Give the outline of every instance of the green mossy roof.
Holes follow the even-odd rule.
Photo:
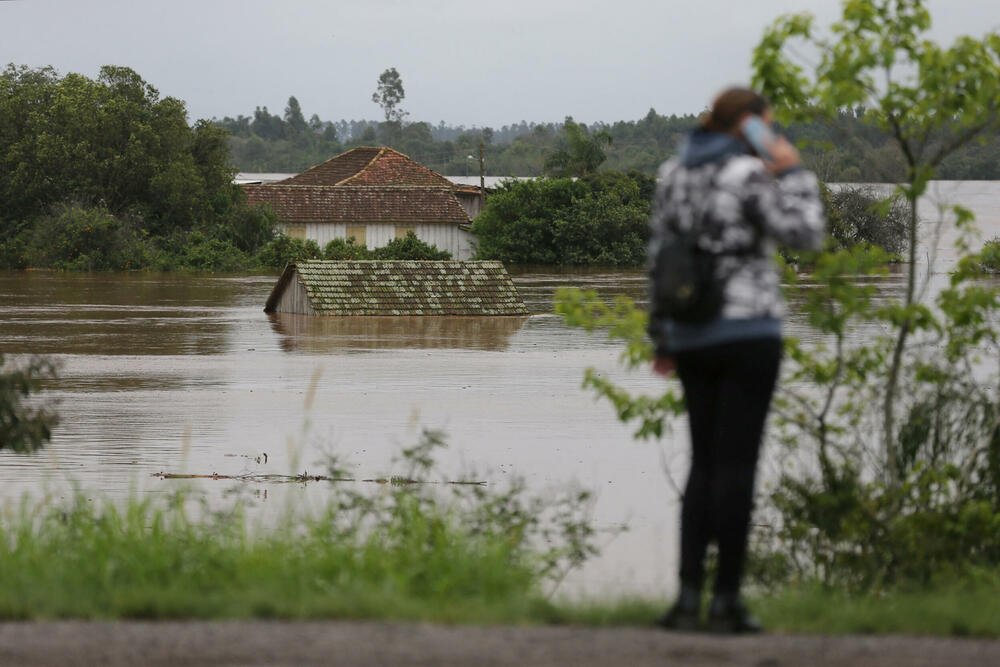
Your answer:
[[[527,315],[523,301],[502,263],[493,261],[473,262],[445,261],[302,261],[286,268],[296,271],[317,315]]]

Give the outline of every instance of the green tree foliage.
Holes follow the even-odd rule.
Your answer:
[[[382,108],[386,122],[402,123],[403,119],[409,114],[400,107],[405,95],[401,77],[394,66],[382,72],[378,79],[376,91],[372,95],[372,101]]]
[[[55,375],[55,367],[51,362],[40,358],[33,358],[25,364],[17,366],[5,365],[3,355],[0,353],[0,449],[8,448],[21,453],[31,452],[43,446],[51,438],[51,430],[58,422],[55,412],[46,407],[32,404],[28,402],[29,397],[38,391],[40,382]]]
[[[173,97],[160,98],[157,91],[129,68],[105,66],[96,81],[73,73],[61,78],[51,68],[33,69],[10,66],[0,76],[0,117],[4,126],[0,138],[0,214],[3,221],[23,221],[43,213],[51,204],[74,200],[102,205],[115,215],[127,211],[142,215],[149,230],[154,233],[178,227],[186,229],[231,207],[236,195],[228,160],[228,143],[225,133],[207,121],[188,126],[183,103]]]
[[[630,175],[610,174],[587,179],[551,178],[522,181],[507,181],[488,199],[486,208],[474,222],[473,231],[478,237],[477,257],[520,264],[635,266],[644,262],[649,208],[648,192],[652,187],[652,180],[634,171]]]
[[[408,231],[404,237],[392,239],[384,246],[372,250],[372,259],[397,260],[446,260],[451,259],[451,252],[440,250],[434,245],[429,244],[419,239],[413,231]]]
[[[566,117],[556,148],[545,160],[545,168],[550,175],[561,177],[583,177],[596,171],[607,158],[604,147],[614,143],[611,134],[603,128],[591,134],[584,125],[574,122],[572,118]]]
[[[274,216],[267,209],[248,207],[241,191],[232,183],[234,171],[229,165],[229,144],[226,131],[204,120],[188,126],[184,104],[175,98],[163,97],[129,68],[106,66],[95,81],[75,73],[61,77],[52,69],[8,66],[0,76],[0,267],[19,268],[30,266],[95,270],[206,266],[202,260],[183,259],[188,249],[202,248],[199,239],[217,240],[212,258],[226,253],[225,267],[253,264],[248,257],[273,236]]]
[[[28,265],[73,270],[126,270],[148,266],[151,259],[152,248],[143,232],[128,218],[118,218],[105,209],[83,207],[76,205],[60,205],[50,214],[37,219],[28,237],[30,252]]]
[[[330,260],[366,260],[372,258],[372,252],[366,246],[357,244],[352,236],[351,238],[345,239],[333,239],[324,246],[322,258]]]
[[[1000,34],[992,33],[980,40],[964,36],[947,49],[924,37],[932,21],[921,0],[849,0],[844,3],[842,19],[831,26],[829,37],[819,35],[809,14],[782,17],[770,27],[754,53],[755,83],[773,102],[780,119],[787,121],[836,120],[845,108],[864,108],[863,121],[874,131],[889,138],[894,155],[906,169],[898,192],[909,201],[907,290],[903,301],[896,305],[893,319],[898,325],[883,400],[883,458],[889,478],[897,478],[898,427],[895,402],[908,337],[929,324],[918,301],[915,265],[917,259],[919,214],[916,202],[943,161],[962,147],[1000,128]],[[809,72],[795,59],[803,44],[820,54],[819,65]]]
[[[983,271],[995,274],[1000,272],[1000,237],[995,237],[989,241],[987,241],[981,253],[981,267]]]
[[[284,117],[271,114],[266,107],[256,107],[252,118],[240,115],[235,118],[226,117],[214,123],[229,132],[230,159],[241,171],[256,172],[298,172],[323,161],[343,151],[344,147],[339,141],[336,127],[332,123],[321,121],[315,113],[306,123],[300,103],[293,95],[286,105]]]
[[[282,234],[266,245],[259,254],[262,265],[279,268],[298,260],[320,259],[335,260],[446,260],[451,258],[451,254],[419,239],[413,231],[409,231],[405,237],[390,240],[385,246],[373,249],[355,243],[353,239],[333,239],[322,249],[312,240],[294,239]]]
[[[309,128],[302,112],[301,107],[297,99],[293,96],[291,96],[285,109],[284,114],[284,121],[294,134],[298,135],[306,132]]]
[[[300,260],[323,259],[323,252],[315,241],[292,238],[284,234],[279,234],[276,238],[263,246],[259,254],[259,259],[264,266],[279,268],[283,267],[287,264]]]
[[[823,199],[828,221],[828,229],[833,249],[850,248],[862,244],[877,246],[894,256],[900,256],[905,251],[908,238],[908,222],[910,218],[909,202],[899,194],[888,195],[869,185],[853,185],[847,184],[832,189],[825,185],[821,186]]]
[[[254,259],[246,255],[228,240],[211,237],[200,231],[193,231],[184,238],[184,243],[179,252],[160,258],[160,263],[157,268],[174,270],[179,269],[198,271],[232,273],[243,271],[256,265]]]

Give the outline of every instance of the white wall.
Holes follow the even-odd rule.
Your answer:
[[[412,226],[419,239],[440,249],[449,251],[454,259],[464,261],[472,258],[474,250],[473,245],[474,235],[461,229],[455,224],[445,223],[414,224]],[[347,225],[340,223],[306,223],[306,238],[316,241],[322,247],[332,240],[338,238],[345,239]],[[384,246],[391,240],[396,238],[396,224],[366,224],[366,246],[371,249]],[[363,223],[352,223],[352,227]]]

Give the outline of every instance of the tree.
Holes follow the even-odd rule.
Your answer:
[[[189,125],[184,103],[174,97],[160,97],[156,89],[127,67],[103,66],[96,80],[76,74],[60,76],[51,68],[34,69],[10,65],[0,73],[0,221],[0,265],[10,269],[32,266],[105,270],[163,268],[187,245],[186,236],[196,231],[235,243],[248,253],[271,237],[272,218],[248,205],[239,188],[233,184],[234,169],[230,165],[230,135],[220,124],[201,120]],[[236,126],[284,126],[282,119],[270,115],[265,108],[257,113],[252,124],[245,118]]]
[[[573,121],[572,117],[567,117],[564,122],[558,148],[545,160],[545,168],[549,174],[557,176],[573,176],[582,177],[597,170],[607,157],[602,146],[610,146],[612,142],[611,134],[604,129],[592,134],[587,131],[586,127]]]
[[[294,134],[301,134],[305,132],[309,126],[306,121],[303,114],[299,103],[296,97],[290,96],[284,111],[284,121],[290,128]]]
[[[904,352],[911,334],[930,325],[925,307],[919,303],[916,280],[919,219],[918,200],[944,160],[964,146],[1000,126],[1000,33],[991,33],[980,39],[961,37],[948,49],[924,37],[932,22],[922,0],[846,0],[841,20],[831,26],[830,37],[818,36],[810,14],[784,16],[767,29],[753,56],[754,85],[770,98],[781,122],[835,121],[843,110],[864,107],[863,122],[889,138],[905,167],[905,179],[897,190],[910,204],[905,298],[892,309],[891,320],[897,327],[884,395],[882,426],[883,459],[889,480],[898,480],[898,438],[895,405]],[[820,63],[810,72],[796,60],[796,53],[818,53]],[[967,211],[955,207],[960,220],[968,220]]]
[[[54,204],[73,202],[106,207],[114,216],[127,212],[143,217],[148,231],[156,233],[175,228],[187,229],[231,206],[237,195],[231,180],[235,172],[229,167],[227,133],[216,125],[202,121],[190,127],[183,102],[173,97],[162,97],[134,71],[123,67],[103,66],[96,81],[74,73],[60,78],[52,68],[33,69],[9,66],[0,75],[0,175],[0,219],[20,223],[46,213]]]
[[[379,76],[376,90],[372,95],[372,101],[382,108],[386,122],[401,123],[408,113],[402,110],[399,106],[405,97],[405,93],[401,78],[395,67],[386,70]]]
[[[266,106],[255,108],[253,121],[251,121],[250,126],[251,131],[259,137],[266,139],[274,140],[283,139],[285,136],[285,125],[282,119],[276,115],[271,115]]]
[[[636,173],[603,172],[585,179],[553,178],[506,182],[488,199],[486,208],[472,225],[478,239],[477,256],[484,259],[499,259],[507,262],[527,264],[638,266],[645,260],[645,247],[649,210],[649,198],[642,192],[652,188],[651,179]]]

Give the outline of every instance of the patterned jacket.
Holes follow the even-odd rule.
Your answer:
[[[661,165],[651,218],[650,262],[657,257],[660,246],[696,228],[698,247],[721,255],[717,262],[717,279],[727,280],[720,320],[698,325],[683,325],[651,316],[649,333],[661,354],[758,335],[754,332],[773,330],[779,335],[784,308],[774,256],[778,243],[798,249],[819,249],[824,238],[825,218],[816,177],[804,169],[795,169],[775,177],[766,170],[761,160],[748,152],[747,145],[734,136],[700,130],[693,133],[679,155]],[[650,284],[650,299],[655,301],[654,284]]]

